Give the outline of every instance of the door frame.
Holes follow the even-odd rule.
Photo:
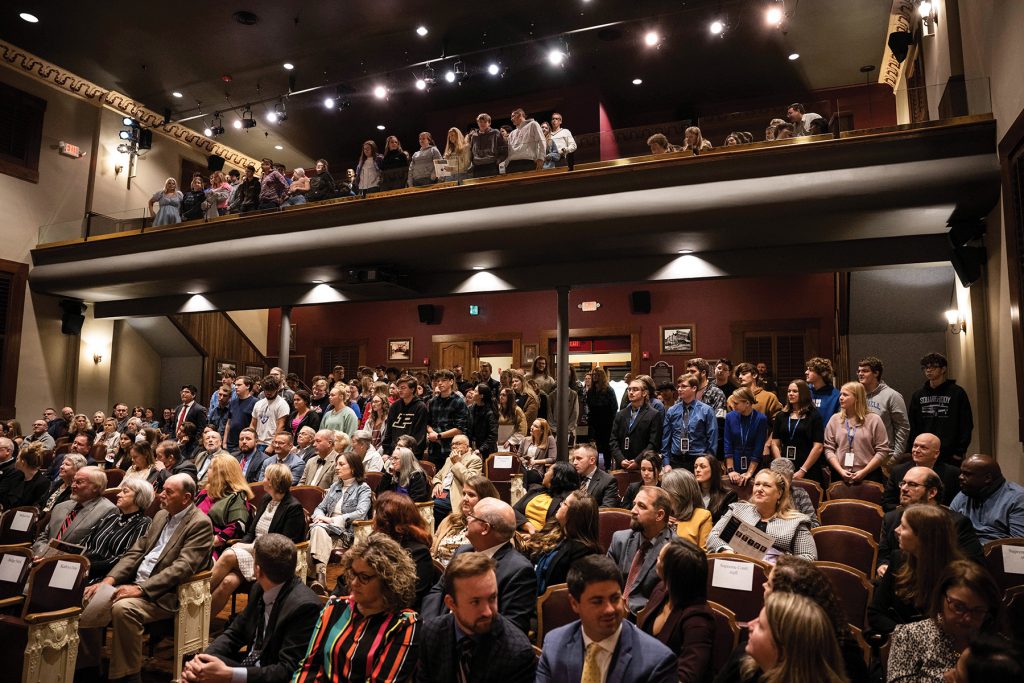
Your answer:
[[[640,365],[642,358],[640,340],[641,332],[639,326],[612,326],[608,327],[569,328],[569,337],[607,337],[630,336],[630,362],[631,372],[635,374],[639,373],[644,374]],[[557,341],[557,330],[548,330],[539,331],[539,337],[541,346],[538,350],[538,356],[542,355],[548,359],[550,368],[556,366],[548,353],[552,341]]]
[[[464,368],[464,374],[468,375],[478,367],[479,357],[475,355],[473,343],[483,341],[498,341],[511,340],[513,345],[512,356],[515,367],[520,366],[522,355],[522,332],[510,332],[508,333],[481,333],[432,335],[431,365],[435,370],[440,368],[440,361],[439,344],[454,342],[470,342],[470,359],[467,364],[472,367]]]

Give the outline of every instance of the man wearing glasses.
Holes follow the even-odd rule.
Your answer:
[[[649,393],[646,384],[637,378],[628,383],[626,395],[629,403],[615,415],[609,440],[610,460],[609,469],[639,470],[639,456],[646,450],[658,451],[661,446],[663,413],[651,407]]]

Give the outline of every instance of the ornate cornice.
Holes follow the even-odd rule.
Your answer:
[[[224,157],[227,164],[241,168],[251,163],[259,169],[260,160],[249,157],[241,152],[222,144],[178,123],[163,124],[163,115],[147,108],[124,94],[103,88],[43,59],[0,39],[0,63],[14,71],[51,87],[63,93],[135,119],[146,128],[206,155],[218,155]]]

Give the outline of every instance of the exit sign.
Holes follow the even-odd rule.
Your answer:
[[[83,156],[81,152],[79,147],[70,143],[61,143],[60,148],[60,153],[73,158],[79,158]]]

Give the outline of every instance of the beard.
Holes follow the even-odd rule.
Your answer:
[[[630,526],[631,531],[643,531],[643,526],[641,522],[635,517],[631,519]]]

